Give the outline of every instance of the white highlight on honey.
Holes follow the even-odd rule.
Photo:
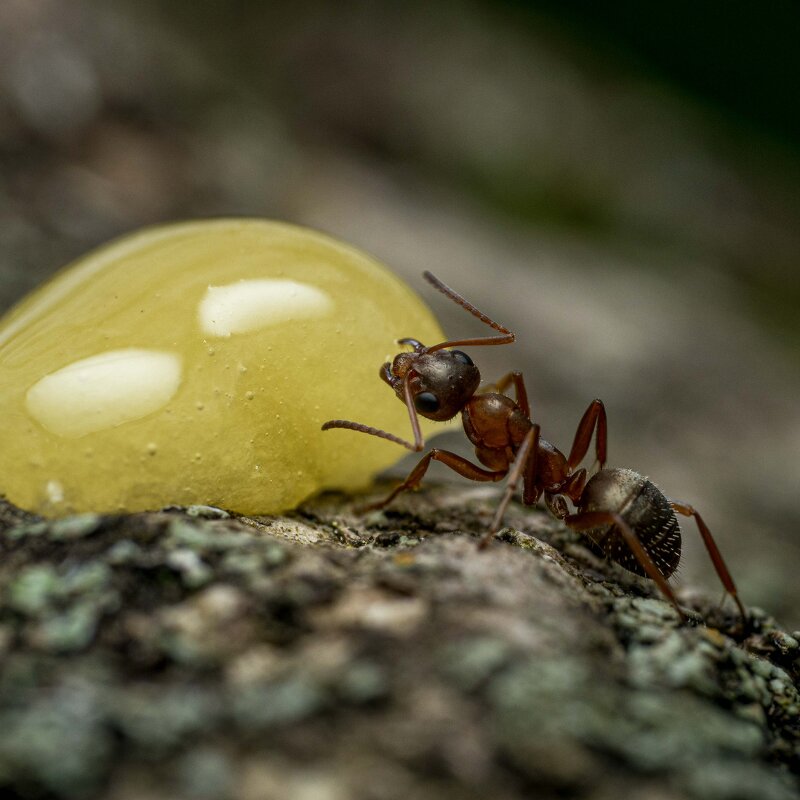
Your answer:
[[[51,432],[64,437],[76,437],[114,427],[126,422],[142,418],[166,405],[176,393],[181,381],[181,358],[170,352],[130,348],[109,351],[79,360],[43,377],[28,390],[26,397],[27,410],[32,417]]]
[[[241,280],[224,286],[209,286],[198,308],[198,315],[201,328],[205,334],[218,337],[227,337],[295,321],[323,317],[332,313],[334,304],[330,297],[318,288],[292,280],[268,279]]]

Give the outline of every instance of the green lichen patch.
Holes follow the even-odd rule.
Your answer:
[[[0,788],[11,793],[60,798],[251,798],[258,797],[403,798],[641,797],[787,800],[797,795],[800,760],[797,637],[782,631],[765,613],[755,613],[752,630],[743,633],[733,616],[695,595],[696,616],[686,626],[645,580],[623,578],[546,515],[514,506],[509,513],[514,523],[486,553],[475,547],[492,507],[485,492],[449,488],[400,499],[395,512],[359,518],[348,499],[333,494],[308,504],[295,517],[243,519],[197,510],[42,522],[5,510],[0,543]]]

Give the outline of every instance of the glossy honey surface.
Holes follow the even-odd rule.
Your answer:
[[[0,492],[17,505],[52,516],[77,511],[129,511],[200,502],[250,514],[284,511],[322,488],[357,488],[407,452],[395,444],[349,431],[320,431],[323,421],[344,417],[410,436],[406,408],[377,376],[380,365],[399,351],[395,340],[408,335],[430,344],[445,338],[429,310],[405,284],[367,255],[316,232],[276,222],[237,219],[192,222],[145,230],[116,241],[80,259],[28,297],[0,321]]]

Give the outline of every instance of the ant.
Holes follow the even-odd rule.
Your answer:
[[[383,500],[368,506],[367,510],[384,508],[401,492],[418,488],[432,460],[441,462],[470,481],[495,482],[509,478],[489,528],[478,544],[481,549],[488,546],[500,528],[507,505],[522,480],[522,503],[533,507],[543,494],[548,510],[570,528],[588,536],[607,557],[633,573],[652,579],[677,611],[682,620],[687,620],[667,579],[676,571],[681,553],[681,532],[675,513],[694,518],[719,579],[736,604],[744,622],[748,618],[735,584],[707,525],[693,506],[668,499],[649,479],[631,470],[607,467],[607,423],[605,407],[600,399],[593,400],[580,421],[568,457],[540,435],[540,424],[533,422],[522,372],[512,372],[480,391],[481,374],[469,356],[453,347],[511,344],[516,334],[490,318],[428,271],[422,274],[429,284],[495,331],[498,335],[445,341],[428,347],[413,338],[399,339],[398,344],[410,346],[413,350],[400,353],[380,368],[379,374],[407,407],[414,439],[413,443],[377,428],[346,420],[329,420],[321,429],[345,428],[392,441],[414,452],[422,452],[424,443],[417,415],[436,421],[450,420],[460,412],[465,433],[474,446],[481,467],[450,451],[434,448],[423,457],[406,478]],[[596,458],[591,477],[585,468],[577,469],[589,450],[594,433]],[[516,401],[505,393],[513,384]],[[570,514],[567,499],[576,507]]]

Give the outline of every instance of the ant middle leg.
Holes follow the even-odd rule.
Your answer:
[[[686,622],[686,616],[680,607],[677,599],[672,589],[641,543],[637,535],[621,515],[615,512],[597,511],[586,511],[566,516],[564,522],[570,528],[579,532],[587,531],[609,525],[613,525],[618,529],[629,548],[649,578],[653,580],[677,611],[682,621]]]
[[[396,498],[402,492],[418,488],[431,462],[436,461],[440,462],[467,479],[482,482],[496,482],[503,479],[509,470],[486,470],[474,464],[468,460],[452,452],[434,448],[422,458],[412,470],[406,479],[396,487],[392,491],[384,500],[366,506],[363,510],[375,510],[383,508]]]
[[[743,623],[747,624],[748,616],[739,596],[733,579],[709,529],[700,515],[691,505],[680,502],[670,501],[670,505],[674,511],[683,515],[694,517],[698,529],[716,572],[726,591],[733,599],[741,615]]]
[[[567,465],[570,472],[578,466],[588,451],[592,436],[596,429],[595,445],[596,463],[602,471],[607,461],[607,418],[603,402],[595,398],[587,409],[580,421],[577,429],[570,454],[567,460]]]
[[[513,383],[515,391],[516,402],[526,417],[531,419],[531,412],[527,392],[524,381],[523,374],[519,371],[513,371],[503,376],[493,384],[489,384],[485,389],[488,390],[493,389],[500,394],[504,394],[508,387]]]

